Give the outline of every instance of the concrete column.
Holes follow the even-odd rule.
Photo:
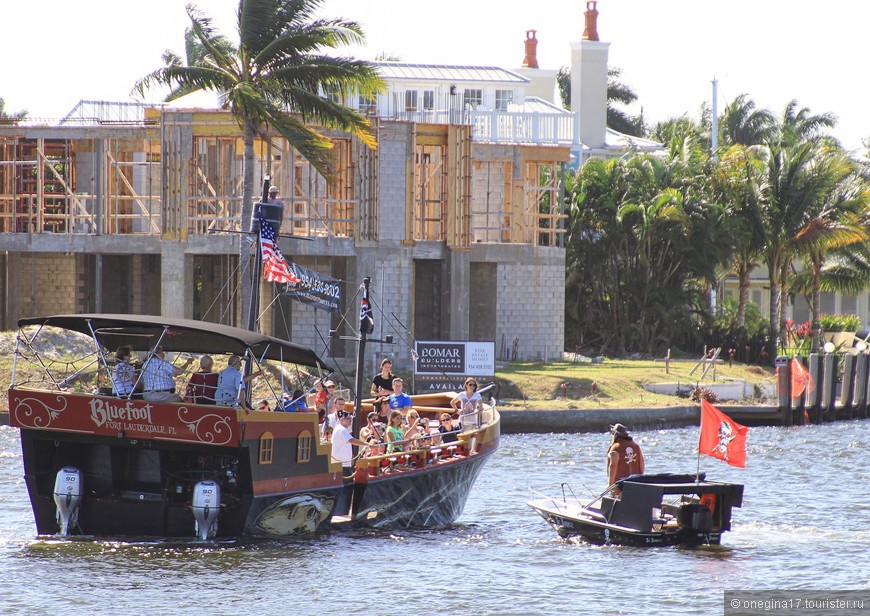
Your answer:
[[[470,291],[472,282],[470,278],[470,259],[471,255],[469,251],[449,251],[447,261],[447,267],[449,279],[444,286],[450,291],[446,294],[448,317],[448,334],[451,340],[467,340],[469,336],[470,322],[469,308],[470,302]]]
[[[183,318],[193,318],[193,258],[185,255],[185,244],[175,241],[163,241],[161,245],[161,314],[168,317]]]

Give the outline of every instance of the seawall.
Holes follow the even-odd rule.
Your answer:
[[[607,432],[612,423],[622,423],[630,430],[649,430],[681,427],[700,424],[700,407],[694,405],[654,408],[559,410],[521,410],[499,409],[501,420],[501,432],[505,434],[565,432],[571,433],[584,432]],[[782,425],[782,418],[777,408],[773,406],[721,406],[717,407],[737,422],[750,426],[771,425]]]

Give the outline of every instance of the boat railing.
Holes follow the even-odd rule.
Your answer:
[[[422,468],[445,459],[450,459],[475,453],[478,435],[496,419],[494,406],[488,409],[490,417],[483,425],[473,428],[461,428],[445,433],[435,432],[406,439],[372,444],[368,448],[361,451],[356,464],[357,468],[365,468],[370,475],[377,475],[381,469],[393,469],[397,467],[407,467]],[[384,449],[391,445],[402,447],[402,450],[379,454],[369,455],[372,450]],[[455,441],[443,442],[443,434],[455,434],[459,438]],[[423,443],[430,440],[429,444]]]

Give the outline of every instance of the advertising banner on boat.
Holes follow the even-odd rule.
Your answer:
[[[294,263],[289,262],[289,271],[301,282],[295,283],[289,283],[282,285],[282,294],[288,297],[330,312],[339,313],[341,304],[341,287],[338,280],[323,274],[313,271]]]
[[[423,393],[431,391],[461,390],[464,382],[468,377],[474,377],[482,384],[494,381],[495,367],[495,343],[486,341],[416,341],[414,353],[414,393]]]

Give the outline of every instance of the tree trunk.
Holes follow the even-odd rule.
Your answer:
[[[817,353],[821,347],[821,328],[819,315],[820,309],[820,274],[823,261],[822,255],[814,255],[811,257],[812,279],[812,297],[811,301],[812,323],[812,346],[811,351]]]
[[[745,325],[745,311],[750,287],[751,273],[756,266],[742,263],[738,266],[739,283],[738,304],[735,322],[736,328],[743,328]]]
[[[780,294],[780,287],[778,283],[779,265],[778,260],[768,260],[767,265],[770,290],[769,321],[769,332],[768,349],[771,359],[776,357],[779,322]]]

